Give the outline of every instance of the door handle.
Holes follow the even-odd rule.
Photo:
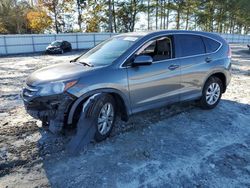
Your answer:
[[[212,60],[212,58],[210,57],[208,57],[204,60],[208,63],[210,63]]]
[[[172,66],[171,64],[168,68],[170,71],[171,69],[171,71],[176,69],[179,68],[179,65],[174,64]]]

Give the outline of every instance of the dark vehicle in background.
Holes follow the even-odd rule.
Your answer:
[[[58,53],[63,54],[65,52],[71,51],[72,49],[71,43],[67,42],[69,41],[58,40],[57,41],[53,41],[46,49],[46,53],[49,54],[60,54]]]
[[[247,47],[249,48],[250,51],[250,45],[248,43]]]
[[[93,97],[97,100],[89,107],[88,116],[93,118],[96,129],[95,140],[100,141],[106,138],[110,133],[114,124],[116,117],[119,114],[122,120],[128,120],[129,116],[136,113],[174,103],[192,100],[198,101],[199,105],[204,109],[212,109],[218,104],[222,95],[226,90],[231,78],[231,51],[229,45],[221,36],[212,33],[189,31],[170,31],[172,30],[143,33],[132,33],[117,35],[98,45],[84,54],[68,63],[63,63],[46,67],[36,71],[29,76],[26,82],[26,86],[23,90],[22,95],[26,109],[30,115],[45,122],[49,122],[51,126],[55,120],[62,123],[62,128],[71,126],[78,122],[79,114]]]

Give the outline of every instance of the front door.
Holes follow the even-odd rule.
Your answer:
[[[128,81],[130,93],[130,99],[132,108],[132,112],[134,113],[152,108],[162,106],[166,104],[175,102],[179,101],[179,95],[178,91],[180,88],[180,65],[178,61],[174,59],[173,46],[173,39],[171,36],[167,36],[154,39],[147,43],[133,55],[133,56],[148,55],[152,57],[153,61],[152,65],[136,66],[138,67],[129,66],[127,67],[128,75]]]

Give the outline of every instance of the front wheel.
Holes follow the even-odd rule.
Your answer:
[[[212,77],[208,79],[204,86],[201,99],[200,100],[200,104],[203,109],[213,109],[219,102],[221,98],[223,87],[222,83],[220,79],[216,77]]]
[[[89,115],[93,118],[95,126],[96,126],[96,132],[94,138],[97,142],[99,142],[107,138],[110,134],[114,125],[116,117],[116,107],[114,98],[110,95],[109,94],[105,94],[98,99],[97,100],[91,107],[90,113]]]

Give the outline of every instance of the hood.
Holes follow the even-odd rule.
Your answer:
[[[84,73],[86,73],[94,69],[96,67],[88,67],[81,64],[79,63],[74,62],[70,63],[62,63],[46,67],[38,70],[34,72],[28,77],[26,82],[28,85],[35,86],[42,84],[43,84],[56,81],[65,81],[69,80],[78,79]]]
[[[60,48],[60,46],[54,46],[50,45],[45,48],[47,49]]]

